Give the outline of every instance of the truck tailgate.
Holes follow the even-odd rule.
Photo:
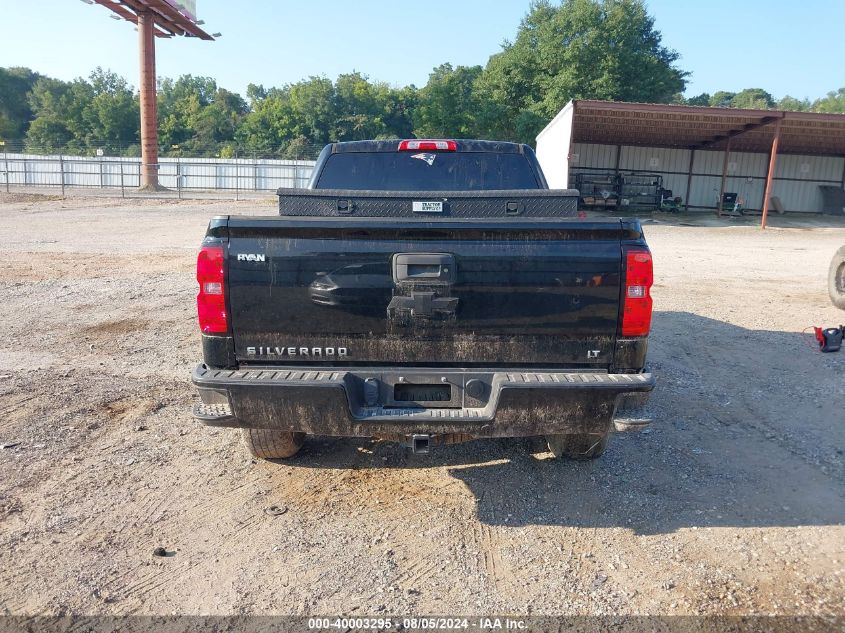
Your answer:
[[[276,218],[230,217],[228,227],[227,283],[236,357],[242,364],[358,364],[464,366],[563,366],[606,367],[611,363],[619,316],[622,263],[620,243],[628,231],[621,221],[470,219],[421,220],[344,217]]]

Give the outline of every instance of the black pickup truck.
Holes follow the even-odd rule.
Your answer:
[[[432,446],[477,438],[545,435],[553,455],[587,459],[602,454],[612,429],[639,428],[649,420],[622,412],[654,387],[653,375],[644,370],[651,317],[652,259],[638,220],[578,218],[576,190],[549,190],[533,151],[526,145],[493,141],[397,140],[329,144],[319,156],[308,189],[279,189],[279,217],[218,216],[211,220],[197,261],[198,307],[204,359],[191,376],[201,398],[193,414],[207,425],[243,428],[247,447],[259,458],[286,458],[296,454],[307,435],[376,437],[401,442],[423,454]]]

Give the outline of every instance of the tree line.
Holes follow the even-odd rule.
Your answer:
[[[213,78],[184,75],[177,79],[161,78],[158,83],[159,141],[163,155],[312,158],[324,143],[359,139],[423,137],[486,138],[533,143],[536,134],[570,99],[593,99],[745,108],[845,112],[845,87],[813,101],[786,96],[780,99],[759,88],[682,97],[690,73],[678,67],[679,54],[665,46],[642,0],[564,0],[559,4],[536,0],[520,23],[515,39],[506,43],[482,66],[453,66],[447,62],[433,69],[425,86],[395,87],[354,71],[334,79],[312,77],[277,88],[251,84],[243,96],[219,86]],[[139,95],[124,77],[98,67],[87,77],[67,82],[45,76],[27,68],[0,68],[0,137],[7,150],[15,145],[32,152],[92,153],[101,148],[108,154],[139,155]]]

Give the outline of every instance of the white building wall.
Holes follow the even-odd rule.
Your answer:
[[[775,171],[775,178],[792,178],[809,181],[841,181],[845,161],[844,157],[820,156],[779,155]]]
[[[686,200],[687,172],[689,167],[690,151],[681,149],[636,147],[622,146],[619,163],[621,172],[640,172],[657,174],[663,176],[663,187],[672,191],[674,196],[680,196]]]
[[[591,170],[607,171],[609,165],[613,168],[616,161],[617,146],[592,144],[585,144],[573,143],[570,155],[570,171],[574,173]]]
[[[823,202],[819,186],[842,186],[843,167],[845,169],[845,157],[782,155],[778,157],[773,184],[773,195],[779,197],[786,210],[802,210],[809,205],[809,210],[822,210]]]
[[[574,108],[571,101],[561,111],[537,136],[536,154],[550,188],[555,189],[565,189],[569,187],[570,167],[570,149],[572,134],[572,125]]]
[[[570,167],[570,178],[573,183],[575,174],[581,172],[604,173],[615,173],[618,152],[619,172],[625,173],[636,172],[662,175],[664,188],[672,190],[673,195],[686,198],[687,173],[689,166],[690,150],[660,148],[652,148],[575,143],[572,147]]]
[[[724,156],[724,152],[715,150],[696,150],[693,158],[691,179],[688,178],[691,150],[680,149],[621,146],[619,150],[619,171],[660,174],[663,178],[663,186],[682,198],[692,208],[715,208],[719,195]],[[819,185],[841,186],[845,157],[836,157],[781,154],[777,159],[772,195],[779,197],[786,211],[822,212],[822,200]],[[725,192],[736,192],[746,208],[761,210],[769,159],[768,154],[740,152],[732,152],[728,160]],[[573,143],[569,165],[569,182],[573,182],[577,172],[615,173],[617,146],[608,145]],[[691,187],[687,192],[688,179]]]
[[[732,152],[727,163],[725,191],[737,193],[740,201],[745,208],[760,209],[765,185],[765,180],[768,163],[768,155],[756,153]],[[724,159],[724,152],[713,150],[696,150],[693,165],[693,174],[690,193],[687,198],[691,207],[715,208],[719,197]]]

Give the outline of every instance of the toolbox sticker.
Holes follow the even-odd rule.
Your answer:
[[[443,211],[443,202],[439,201],[412,201],[412,212],[439,213]]]
[[[429,166],[432,166],[436,158],[436,154],[428,153],[420,153],[410,156],[413,158],[425,161]]]

